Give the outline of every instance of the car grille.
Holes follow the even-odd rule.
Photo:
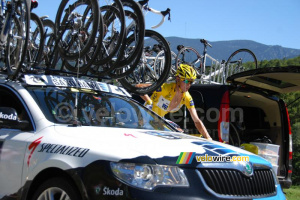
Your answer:
[[[275,183],[273,175],[271,170],[255,170],[251,177],[247,177],[237,170],[227,169],[200,169],[200,172],[209,188],[210,188],[215,192],[221,195],[230,195],[242,197],[270,196],[276,194]]]

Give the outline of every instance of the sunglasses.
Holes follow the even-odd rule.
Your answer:
[[[192,81],[185,79],[186,80],[182,80],[185,84],[189,84],[187,83],[192,84],[193,84],[194,81]]]

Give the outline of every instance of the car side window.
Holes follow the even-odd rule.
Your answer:
[[[16,111],[18,115],[18,120],[24,121],[25,120],[31,123],[30,120],[29,116],[23,104],[19,98],[13,92],[8,90],[9,89],[1,88],[0,89],[0,107],[7,107],[14,108]],[[32,124],[31,124],[29,129],[31,130],[33,129]]]

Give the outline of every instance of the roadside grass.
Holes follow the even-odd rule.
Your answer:
[[[283,189],[284,192],[287,199],[288,200],[299,200],[300,196],[300,185],[296,185],[298,186],[292,186],[288,189]]]

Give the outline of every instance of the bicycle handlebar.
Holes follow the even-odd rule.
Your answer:
[[[166,15],[168,15],[168,20],[171,21],[170,10],[171,12],[170,8],[168,8],[164,11],[159,11],[149,7],[148,5],[148,1],[150,0],[145,0],[137,2],[142,6],[143,10],[149,11],[155,14],[161,15],[162,16],[162,20],[156,25],[151,27],[153,29],[155,29],[162,25],[164,23]]]

